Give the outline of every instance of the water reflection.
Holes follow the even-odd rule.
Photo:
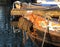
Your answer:
[[[0,6],[0,29],[3,29],[4,27],[5,16],[4,15],[4,7],[2,6]]]

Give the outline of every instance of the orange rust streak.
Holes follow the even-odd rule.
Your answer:
[[[44,21],[46,20],[40,16],[38,16],[32,13],[33,14],[28,14],[29,16],[28,17],[29,19],[36,27],[41,28],[40,22],[41,23],[43,21]],[[45,22],[45,23],[46,23],[47,22]]]

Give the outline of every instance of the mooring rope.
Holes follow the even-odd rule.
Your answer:
[[[46,36],[46,31],[47,33],[46,29],[44,35],[42,45],[41,47],[45,46],[44,45],[45,40]]]

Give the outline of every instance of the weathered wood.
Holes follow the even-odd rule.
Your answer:
[[[29,37],[33,39],[35,39],[39,42],[38,43],[42,42],[43,40],[44,39],[40,37],[42,36],[35,36],[35,34],[30,33],[32,34],[29,33]],[[47,43],[60,47],[60,43],[56,43],[46,40],[45,39],[45,43]],[[34,40],[34,41],[35,41],[36,40]],[[57,41],[57,40],[56,39],[56,41]]]
[[[51,17],[59,17],[60,16],[60,11],[59,10],[46,10],[46,9],[41,10],[41,9],[39,10],[39,9],[31,9],[30,7],[29,9],[20,9],[20,10],[19,9],[13,9],[11,10],[11,14],[12,16],[20,16],[21,15],[23,16],[24,15],[25,16],[27,13],[28,10],[32,10],[34,14],[36,14],[41,16],[45,16],[47,13],[49,16],[51,16]],[[30,32],[30,28],[31,28],[31,26],[33,26],[33,31],[34,29],[39,30],[39,32],[43,32],[44,33],[46,29],[45,28],[42,28],[43,27],[39,28],[34,25],[32,25],[32,23],[28,21],[28,20],[22,17],[22,18],[19,19],[19,22],[17,22],[17,24],[16,23],[12,24],[12,26],[14,25],[15,26],[17,25],[21,29],[25,31],[29,31]],[[47,31],[47,34],[49,33],[50,36],[51,38],[51,41],[48,41],[49,38],[48,37],[46,37],[47,38],[45,42],[49,43],[57,46],[60,46],[59,44],[60,44],[60,32],[57,32],[57,31],[49,31],[49,32]],[[39,35],[36,37],[36,36],[35,36],[37,40],[37,37],[39,37],[40,40],[40,37],[39,34],[41,34],[41,33],[39,33],[39,34],[37,33],[38,31],[35,32]],[[31,35],[34,36],[34,35]],[[16,25],[15,24],[16,24]],[[57,41],[56,41],[57,40]],[[51,42],[52,41],[52,42]]]
[[[45,11],[41,10],[32,10],[34,14],[36,14],[44,16],[46,13],[53,17],[57,17],[60,16],[60,11],[54,10],[43,10]],[[26,14],[28,10],[24,9],[19,10],[15,9],[12,9],[11,11],[11,15],[15,16],[16,15],[25,15]]]

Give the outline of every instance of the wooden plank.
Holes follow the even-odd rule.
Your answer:
[[[29,32],[29,37],[33,39],[36,39],[40,42],[44,41],[42,40],[44,39],[38,36],[34,36],[35,34],[33,36],[32,32],[31,35]],[[48,43],[53,45],[58,46],[60,47],[60,44],[54,43],[47,40],[45,40],[45,43]]]
[[[39,10],[33,10],[34,15],[35,14],[38,14],[44,16],[46,14],[47,14],[53,17],[57,17],[60,16],[60,11],[54,10],[43,10],[45,11]],[[17,15],[25,15],[26,14],[28,10],[21,10],[13,9],[12,8],[11,13],[12,16]]]

